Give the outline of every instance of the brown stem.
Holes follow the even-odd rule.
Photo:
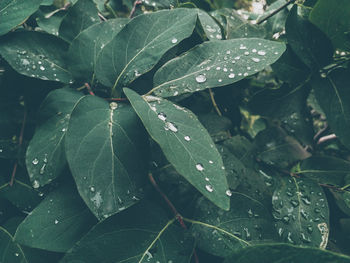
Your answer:
[[[136,10],[137,5],[143,4],[142,3],[142,1],[138,0],[134,2],[133,7],[130,13],[129,18],[132,18]]]
[[[321,144],[330,140],[336,139],[338,137],[334,134],[329,134],[331,135],[327,135],[322,137],[318,140],[317,145]]]
[[[289,0],[289,1],[285,3],[285,4],[281,6],[265,17],[257,22],[256,24],[258,24],[258,25],[262,23],[270,18],[279,12],[290,4],[296,1],[297,0]]]
[[[219,116],[222,116],[222,114],[219,108],[218,107],[218,106],[215,100],[214,94],[211,88],[209,88],[209,92],[212,103],[216,111]]]
[[[95,95],[90,86],[88,83],[84,83],[84,85],[87,89],[89,94],[93,96],[95,96]]]

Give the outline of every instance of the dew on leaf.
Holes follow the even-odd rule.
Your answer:
[[[44,66],[40,66],[40,70],[44,71],[45,69],[45,67]]]
[[[176,126],[174,124],[170,122],[166,122],[165,125],[165,130],[169,130],[173,132],[177,132],[178,130]]]
[[[200,83],[204,83],[207,79],[205,78],[207,77],[201,74],[197,76],[196,76],[195,80],[196,78],[196,82]]]
[[[178,40],[175,38],[174,38],[170,41],[174,44],[177,43]]]
[[[288,216],[284,216],[282,219],[283,222],[287,224],[290,222],[290,217]]]
[[[265,51],[261,51],[261,50],[257,52],[257,54],[262,56],[266,55],[266,52]]]
[[[90,190],[91,192],[95,192],[95,188],[92,186],[91,185]]]
[[[249,228],[245,228],[242,230],[244,230],[246,238],[247,241],[248,239],[248,241],[252,239],[250,238],[252,238],[250,233],[248,229]]]
[[[184,136],[184,138],[186,141],[190,141],[191,140],[190,136]]]
[[[55,219],[54,224],[58,225],[57,224],[60,222],[56,219]]]
[[[205,186],[207,191],[209,192],[213,192],[214,189],[213,189],[212,185],[207,185]]]
[[[195,165],[197,166],[195,166],[198,171],[203,171],[204,169],[203,165],[199,163],[197,164]]]
[[[40,161],[36,158],[34,159],[33,159],[32,163],[33,165],[37,165],[39,162]]]
[[[208,161],[210,162],[208,163],[213,164],[213,161],[211,160]]]
[[[249,55],[250,54],[247,50],[245,53],[244,51],[244,55]]]
[[[218,79],[218,83],[219,81],[221,84],[222,80],[223,79]]]
[[[35,188],[35,189],[40,187],[40,185],[39,181],[35,180],[33,182],[33,188]]]
[[[253,57],[252,60],[255,62],[260,62],[260,59],[258,58]]]
[[[229,189],[227,190],[226,191],[226,195],[230,197],[231,195],[232,197],[232,193]]]
[[[158,115],[157,115],[160,120],[165,121],[166,121],[166,115],[163,113],[158,113]]]
[[[44,163],[42,167],[41,167],[39,172],[41,175],[44,174],[46,166],[46,163]]]
[[[220,67],[216,67],[216,70],[220,70],[222,68]]]

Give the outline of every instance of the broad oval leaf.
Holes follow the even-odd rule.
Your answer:
[[[26,19],[38,9],[43,0],[1,0],[0,3],[0,35],[4,35],[12,29],[21,24],[25,22]]]
[[[99,81],[106,86],[112,87],[112,94],[116,88],[120,88],[127,85],[141,75],[152,69],[165,53],[184,39],[189,37],[192,33],[195,27],[197,19],[197,11],[193,9],[184,9],[180,8],[173,10],[165,10],[147,14],[140,15],[131,20],[118,34],[114,39],[105,46],[99,55],[96,66],[96,76]]]
[[[311,84],[314,90],[316,98],[322,109],[326,115],[327,121],[341,142],[350,150],[350,138],[349,134],[350,126],[350,91],[348,87],[350,70],[341,68],[333,71],[327,75],[315,75],[311,81]]]
[[[67,164],[64,149],[64,137],[66,133],[71,113],[74,107],[84,95],[72,89],[65,88],[55,90],[49,93],[45,100],[43,102],[39,111],[39,122],[33,137],[28,146],[26,154],[26,165],[29,176],[34,188],[46,185],[59,176]]]
[[[60,262],[61,263],[75,262],[94,263],[98,262],[111,263],[129,263],[184,262],[190,262],[193,249],[192,239],[186,238],[182,229],[172,224],[174,220],[168,220],[165,212],[157,206],[149,202],[141,202],[140,204],[118,214],[103,221],[98,224],[72,248]]]
[[[341,254],[335,253],[330,251],[313,248],[294,246],[286,244],[268,244],[266,245],[260,245],[249,247],[236,251],[229,257],[223,263],[289,263],[293,262],[304,263],[314,262],[331,263],[350,263],[350,257]]]
[[[194,114],[190,111],[162,98],[152,97],[141,97],[135,92],[129,89],[124,89],[124,92],[152,138],[159,144],[166,157],[178,172],[205,196],[219,207],[226,210],[229,210],[229,198],[225,193],[228,188],[222,159],[215,146],[210,136]]]
[[[0,254],[1,262],[22,263],[28,263],[28,262],[25,256],[21,247],[14,241],[12,236],[5,228],[1,227],[0,228]]]
[[[234,192],[227,192],[231,197],[231,210],[226,212],[219,209],[203,198],[198,203],[195,215],[196,222],[194,220],[191,229],[197,241],[199,248],[207,252],[221,257],[225,257],[231,254],[234,250],[259,243],[270,242],[278,239],[272,220],[272,216],[268,210],[262,203],[246,195]]]
[[[273,214],[276,221],[276,225],[277,231],[281,238],[284,242],[298,245],[319,247],[325,249],[327,244],[329,232],[329,212],[327,200],[322,188],[316,183],[306,178],[305,179],[301,179],[294,177],[289,177],[283,176],[280,181],[280,185],[275,190],[272,198],[272,202],[274,211]]]
[[[75,79],[80,79],[90,81],[93,76],[95,66],[98,55],[105,45],[112,40],[128,21],[128,19],[124,18],[117,19],[113,19],[93,25],[80,33],[72,42],[69,48],[68,55],[68,64],[71,72]]]
[[[176,96],[185,93],[189,93],[210,88],[228,85],[254,74],[260,71],[277,60],[285,50],[285,45],[282,43],[255,38],[247,39],[238,39],[218,41],[209,41],[197,46],[183,55],[168,62],[157,71],[154,77],[154,87],[152,91],[159,96],[165,97]]]
[[[72,79],[70,74],[65,67],[64,55],[68,47],[67,43],[59,38],[45,33],[30,31],[24,31],[20,32],[16,32],[8,35],[0,41],[0,55],[19,73],[31,77],[39,78],[43,80],[49,80],[67,83],[71,82]]]
[[[50,193],[24,220],[18,227],[15,236],[16,241],[26,246],[52,251],[61,252],[65,252],[75,244],[93,225],[97,223],[96,219],[85,205],[74,188],[66,185]]]
[[[132,108],[128,105],[113,102],[109,103],[102,99],[94,96],[84,96],[79,102],[73,110],[66,135],[65,144],[66,156],[80,195],[91,210],[99,219],[103,219],[128,207],[136,203],[142,195],[142,188],[147,177],[147,151],[148,147],[146,134],[141,123]]]

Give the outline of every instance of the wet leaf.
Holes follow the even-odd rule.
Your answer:
[[[195,187],[206,197],[222,209],[229,210],[229,198],[225,193],[228,188],[223,163],[221,157],[208,133],[198,120],[196,116],[187,109],[180,107],[165,99],[150,96],[142,97],[130,89],[123,89],[136,112],[139,116],[151,137],[159,144],[166,157],[178,172]]]
[[[1,227],[0,228],[0,257],[2,262],[21,263],[28,263],[28,262],[20,246],[14,241],[12,236],[5,228]]]
[[[201,24],[206,35],[209,40],[221,40],[222,38],[222,32],[220,27],[218,24],[208,13],[201,10],[198,10],[198,17]]]
[[[158,96],[167,97],[176,96],[185,93],[190,93],[209,88],[218,87],[234,83],[248,76],[255,74],[274,62],[281,56],[285,49],[285,44],[256,38],[249,39],[239,39],[205,42],[197,46],[183,55],[168,62],[157,71],[154,77],[154,87],[152,91]]]

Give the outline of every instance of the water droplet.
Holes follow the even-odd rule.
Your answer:
[[[246,51],[245,50],[244,55],[249,55],[250,54],[249,51]]]
[[[226,195],[230,197],[231,195],[232,197],[232,193],[229,189],[227,190],[226,191]]]
[[[62,130],[62,132],[66,132],[67,129],[66,128],[62,128],[61,132]]]
[[[15,253],[15,256],[18,257],[19,255],[19,253]]]
[[[294,244],[295,243],[293,239],[292,238],[292,234],[290,231],[287,236],[287,239],[289,243]]]
[[[231,73],[227,76],[231,79],[235,77],[235,74],[233,73]]]
[[[117,109],[118,105],[116,102],[111,102],[109,105],[110,109],[113,110]]]
[[[196,76],[196,78],[195,78],[198,83],[203,83],[207,80],[206,77],[207,76],[205,76],[201,74],[201,75]]]
[[[243,45],[242,45],[238,48],[242,50],[248,49],[247,48],[247,47]]]
[[[190,136],[186,136],[183,138],[187,141],[190,141],[191,140]]]
[[[278,231],[279,236],[281,237],[283,233],[284,232],[282,228],[279,228]]]
[[[256,49],[252,49],[252,52],[255,53],[258,51]]]
[[[204,169],[203,165],[199,163],[197,164],[195,165],[197,166],[195,166],[198,171],[203,171]]]
[[[174,44],[177,43],[178,40],[175,38],[174,38],[170,41]]]
[[[35,159],[33,159],[32,163],[33,165],[37,165],[39,161],[36,157]]]
[[[302,209],[301,210],[300,212],[304,219],[308,220],[308,215],[306,211]]]
[[[223,68],[223,71],[226,72],[229,70],[227,68]]]
[[[291,200],[290,203],[295,207],[297,207],[299,204],[300,203],[296,200]]]
[[[45,67],[44,66],[40,66],[40,70],[44,71],[45,69]]]
[[[248,215],[250,218],[253,217],[254,213],[253,215],[252,209],[248,209],[247,213],[248,211]]]
[[[249,75],[246,71],[243,75],[244,76],[248,76]]]
[[[326,78],[327,76],[328,75],[324,72],[323,72],[320,74],[321,78]]]
[[[301,233],[301,237],[300,237],[303,242],[306,243],[310,243],[311,241],[309,237],[305,237],[307,236],[303,233]]]
[[[252,60],[255,62],[260,62],[260,59],[258,58],[254,58],[253,56]]]
[[[46,163],[44,163],[39,172],[41,175],[44,174],[46,165]]]
[[[177,132],[178,130],[176,126],[174,124],[170,122],[166,122],[165,125],[165,130],[169,130],[173,132]]]
[[[95,192],[95,188],[92,186],[91,185],[90,190],[91,192]]]
[[[57,224],[60,222],[56,219],[55,219],[54,224],[58,225]]]
[[[166,121],[166,115],[163,113],[158,113],[158,115],[157,115],[160,120],[165,121]]]
[[[266,55],[266,52],[264,51],[258,51],[257,54],[262,56]]]
[[[290,222],[290,217],[288,216],[284,216],[282,219],[283,222],[287,224]]]
[[[305,196],[300,199],[302,200],[304,204],[309,205],[311,204],[311,202],[309,198]]]
[[[287,196],[292,197],[293,195],[293,193],[287,191],[286,194]]]
[[[137,77],[141,76],[141,73],[137,72],[139,71],[137,70],[134,71],[134,76]]]
[[[208,163],[213,164],[213,161],[211,160],[208,161],[210,162]]]
[[[216,37],[218,39],[222,39],[222,36],[219,34],[217,34]]]
[[[210,180],[207,176],[205,179],[206,181],[210,181]]]
[[[218,83],[219,81],[221,84],[222,80],[223,79],[218,79]]]
[[[249,228],[245,228],[242,230],[244,230],[246,238],[246,240],[249,240],[247,241],[251,240],[251,235],[248,229]]]
[[[313,232],[313,230],[312,226],[308,226],[307,229],[308,232],[311,233]]]
[[[214,189],[213,189],[212,185],[207,185],[205,186],[207,191],[209,192],[213,192]]]
[[[33,188],[37,189],[38,187],[39,189],[40,185],[39,181],[35,180],[33,182]]]
[[[322,211],[318,208],[316,208],[313,210],[317,213],[320,213]]]

